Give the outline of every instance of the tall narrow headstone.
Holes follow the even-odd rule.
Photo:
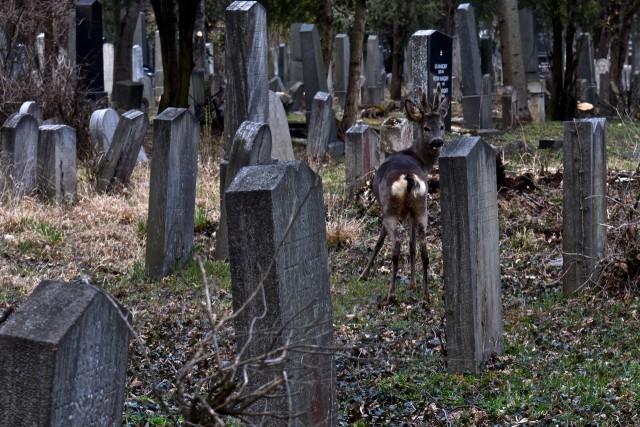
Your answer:
[[[97,287],[81,282],[68,283],[47,280],[40,283],[18,309],[0,327],[0,383],[3,391],[0,395],[0,426],[57,426],[70,425],[120,427],[124,403],[128,353],[132,316],[109,295]]]
[[[305,97],[307,125],[309,125],[314,98],[317,92],[328,92],[326,73],[322,53],[318,29],[314,24],[303,24],[300,29],[300,34],[303,65],[303,71],[305,90]]]
[[[141,49],[141,57],[142,67],[146,67],[150,68],[151,63],[149,59],[150,59],[146,29],[146,16],[144,12],[139,12],[133,37],[133,45],[138,45]]]
[[[41,125],[39,129],[38,152],[38,187],[41,194],[44,198],[59,203],[76,201],[77,177],[76,130],[66,125]]]
[[[261,123],[246,121],[240,127],[237,132],[232,145],[230,157],[228,162],[224,162],[221,166],[221,176],[224,172],[224,180],[221,179],[221,206],[219,226],[216,235],[216,239],[215,258],[223,260],[229,258],[229,249],[227,221],[228,216],[226,208],[225,195],[225,190],[229,187],[239,170],[245,166],[261,164],[266,164],[271,162],[272,143],[272,136],[268,125]]]
[[[301,23],[293,23],[290,28],[290,55],[291,65],[289,78],[289,82],[283,82],[288,88],[297,82],[304,82],[303,69],[303,63],[301,43],[300,30],[303,24]]]
[[[348,34],[338,34],[335,38],[334,81],[334,94],[338,100],[342,108],[344,109],[348,82],[350,52],[350,44]]]
[[[578,42],[578,59],[577,78],[585,81],[584,90],[583,92],[578,94],[579,100],[591,103],[595,103],[595,99],[597,87],[595,79],[592,39],[588,33],[584,33],[580,35]]]
[[[162,96],[164,89],[164,75],[162,57],[161,43],[160,38],[159,32],[157,29],[155,32],[154,59],[154,66],[155,64],[154,73],[154,96]]]
[[[365,73],[366,73],[364,97],[363,103],[367,105],[376,105],[384,100],[384,82],[381,78],[381,69],[380,65],[382,61],[379,43],[377,35],[369,35],[367,41],[366,53],[367,51]]]
[[[15,113],[7,119],[0,130],[0,172],[4,181],[2,188],[8,187],[14,196],[19,197],[33,193],[37,186],[38,144],[38,122],[32,115],[21,113]]]
[[[82,79],[84,84],[91,95],[97,98],[105,96],[104,87],[104,79],[103,56],[102,6],[99,0],[76,0],[76,63],[80,66]]]
[[[269,114],[268,107],[268,83],[267,60],[268,52],[266,24],[267,26],[266,9],[256,1],[235,1],[225,10],[226,45],[225,54],[225,73],[226,79],[225,102],[224,139],[225,159],[228,159],[233,140],[238,129],[243,122],[248,120],[259,123],[267,123]]]
[[[271,157],[281,162],[286,161],[290,161],[295,159],[293,150],[291,137],[285,109],[280,99],[276,93],[269,91],[269,127],[271,131],[272,139],[272,148]]]
[[[136,82],[140,81],[144,75],[143,57],[143,53],[141,45],[133,45],[132,50],[132,80]]]
[[[503,331],[499,247],[499,237],[496,174],[496,153],[481,137],[461,137],[453,140],[443,148],[439,160],[440,170],[442,237],[446,324],[447,360],[449,372],[468,372],[477,373],[482,369],[482,365],[494,355],[503,353]]]
[[[606,118],[594,118],[564,122],[563,161],[564,172],[563,179],[563,289],[566,294],[571,294],[586,286],[598,282],[601,271],[600,261],[604,256],[607,226],[607,198],[606,181],[607,173],[606,134]]]
[[[89,128],[94,152],[98,155],[102,153],[106,153],[110,147],[120,119],[120,117],[114,109],[109,108],[97,110],[91,115]]]
[[[379,136],[371,127],[365,124],[356,124],[347,130],[345,144],[345,172],[347,196],[352,199],[361,188],[365,186],[368,180],[372,177],[374,169],[379,166],[378,155],[378,150]]]
[[[436,30],[421,30],[414,33],[410,39],[410,44],[412,87],[411,92],[413,99],[418,100],[419,87],[426,91],[430,101],[440,84],[443,96],[451,96],[452,58],[453,41],[451,37]],[[451,131],[451,114],[447,114],[445,121],[446,130]]]
[[[130,110],[122,115],[122,117],[118,122],[111,144],[105,155],[101,159],[97,168],[97,184],[96,189],[98,193],[106,193],[120,188],[129,184],[129,181],[137,160],[148,126],[148,120],[146,114],[138,110]]]
[[[467,96],[480,95],[482,88],[482,79],[480,55],[478,45],[478,34],[476,25],[475,14],[473,6],[467,2],[459,6],[456,10],[456,26],[460,44],[460,53],[462,76],[461,74],[463,96]]]
[[[533,12],[528,9],[521,9],[518,11],[519,15],[519,19],[521,36],[522,52],[525,70],[528,78],[538,78],[538,39],[536,33],[536,18]]]
[[[153,155],[150,167],[150,180],[147,228],[147,241],[145,259],[145,271],[148,276],[157,279],[167,276],[173,268],[188,261],[191,254],[193,242],[198,149],[200,124],[187,109],[170,107],[158,115],[153,121]]]
[[[320,91],[316,93],[312,101],[312,111],[309,125],[308,126],[308,134],[306,152],[307,156],[324,156],[327,152],[328,147],[330,140],[330,136],[332,123],[335,119],[332,113],[332,98],[329,93]]]
[[[286,85],[289,80],[289,57],[286,43],[279,43],[278,50],[278,76],[281,82]]]
[[[104,91],[111,95],[113,88],[113,83],[114,61],[114,45],[110,43],[103,43],[103,61],[104,83]]]
[[[238,356],[241,361],[266,357],[272,360],[272,364],[248,367],[249,388],[254,390],[272,380],[284,377],[285,385],[270,396],[255,403],[250,409],[272,415],[256,416],[250,424],[277,426],[337,426],[337,410],[335,364],[330,350],[333,346],[333,330],[328,258],[321,179],[304,162],[296,161],[265,166],[244,167],[238,174],[226,193],[229,222],[230,263]]]

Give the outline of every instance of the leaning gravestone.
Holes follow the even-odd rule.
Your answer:
[[[2,389],[0,396],[0,426],[120,426],[125,394],[125,385],[130,334],[131,315],[110,296],[98,288],[81,282],[68,283],[48,280],[40,283],[19,308],[0,327],[0,382]]]
[[[443,148],[439,160],[440,170],[442,237],[445,301],[447,355],[448,371],[453,372],[465,372],[478,373],[486,361],[495,354],[503,354],[503,330],[499,251],[499,238],[495,152],[481,137],[460,137],[453,140]]]
[[[176,265],[185,263],[190,256],[193,242],[199,132],[199,123],[187,109],[169,107],[153,120],[153,155],[150,167],[150,181],[147,229],[147,242],[145,260],[145,271],[148,276],[157,279],[167,276]]]
[[[38,188],[43,198],[60,203],[66,202],[70,203],[75,201],[77,189],[76,130],[66,125],[41,125],[39,129],[38,152]]]
[[[96,110],[91,116],[89,128],[92,141],[92,146],[96,154],[106,153],[109,148],[110,147],[120,119],[120,117],[114,109],[108,108]]]
[[[97,168],[97,185],[96,189],[98,193],[107,193],[128,184],[141,148],[148,126],[148,120],[146,114],[138,110],[130,110],[122,115],[114,133],[112,142],[105,156],[102,157]]]
[[[269,114],[268,105],[268,76],[267,63],[268,57],[266,9],[256,1],[235,1],[225,10],[225,26],[226,30],[225,69],[226,84],[225,93],[224,146],[224,158],[228,159],[235,134],[242,123],[247,120],[259,123],[267,123]]]
[[[329,280],[329,269],[321,178],[302,161],[242,168],[226,192],[229,224],[230,263],[238,357],[242,361],[270,358],[273,363],[247,365],[248,388],[254,390],[274,379],[285,377],[286,384],[267,397],[256,402],[248,409],[270,415],[252,417],[251,424],[277,426],[337,426],[337,410],[335,365],[332,352],[333,344],[332,310]]]
[[[293,150],[291,137],[285,109],[279,97],[273,92],[269,90],[269,127],[271,131],[272,139],[272,148],[271,157],[280,161],[290,161],[295,159]]]
[[[312,111],[308,128],[308,135],[306,153],[309,156],[324,156],[327,152],[327,148],[330,141],[330,135],[332,122],[335,122],[332,107],[332,98],[330,94],[326,92],[317,92],[313,99]]]
[[[360,189],[366,185],[368,179],[372,177],[374,169],[379,166],[378,155],[379,136],[371,127],[365,124],[357,124],[347,130],[345,144],[345,169],[347,196],[350,198],[354,197]]]
[[[38,122],[31,114],[15,113],[6,120],[0,131],[0,165],[3,182],[2,188],[6,187],[11,189],[12,194],[16,197],[21,197],[25,195],[29,195],[35,191],[37,186],[38,132]]]
[[[607,174],[606,157],[606,120],[602,118],[588,119],[564,122],[563,163],[564,168],[563,181],[563,287],[565,294],[572,294],[586,285],[598,282],[601,272],[600,262],[603,258],[606,241],[607,221],[607,201],[606,178]]]
[[[221,166],[221,176],[224,172],[224,180],[221,180],[221,209],[219,225],[216,235],[216,242],[215,257],[218,259],[227,259],[229,256],[227,221],[228,216],[227,214],[225,198],[225,191],[232,182],[239,170],[245,166],[271,163],[272,141],[272,137],[271,132],[267,124],[246,121],[240,127],[237,132],[232,145],[230,157],[228,162],[223,162]]]

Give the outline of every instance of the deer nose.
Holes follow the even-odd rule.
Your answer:
[[[431,141],[431,146],[435,148],[437,148],[442,147],[444,143],[443,139],[435,139]]]

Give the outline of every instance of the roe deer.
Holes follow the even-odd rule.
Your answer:
[[[428,223],[427,202],[427,186],[428,174],[437,160],[444,141],[444,119],[449,109],[449,97],[441,101],[441,89],[438,84],[433,104],[429,105],[425,91],[419,89],[420,107],[408,99],[404,102],[408,119],[419,124],[412,148],[391,154],[377,170],[373,182],[373,192],[381,207],[383,222],[379,237],[369,260],[360,277],[361,280],[367,278],[375,258],[382,246],[387,233],[390,237],[392,249],[392,270],[387,299],[387,304],[395,301],[395,287],[400,249],[400,243],[397,230],[399,222],[409,221],[411,231],[409,248],[411,269],[410,278],[410,289],[416,289],[415,274],[416,234],[418,235],[423,268],[424,304],[428,305],[430,300],[427,284],[427,273],[429,262],[427,250],[426,231]]]

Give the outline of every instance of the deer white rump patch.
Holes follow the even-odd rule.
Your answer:
[[[408,183],[405,177],[407,175],[402,175],[398,180],[394,181],[391,188],[391,192],[393,196],[405,196],[407,191],[407,187]],[[417,175],[413,174],[413,179],[416,184],[412,190],[412,195],[415,197],[425,196],[427,188],[425,182],[418,177]]]

